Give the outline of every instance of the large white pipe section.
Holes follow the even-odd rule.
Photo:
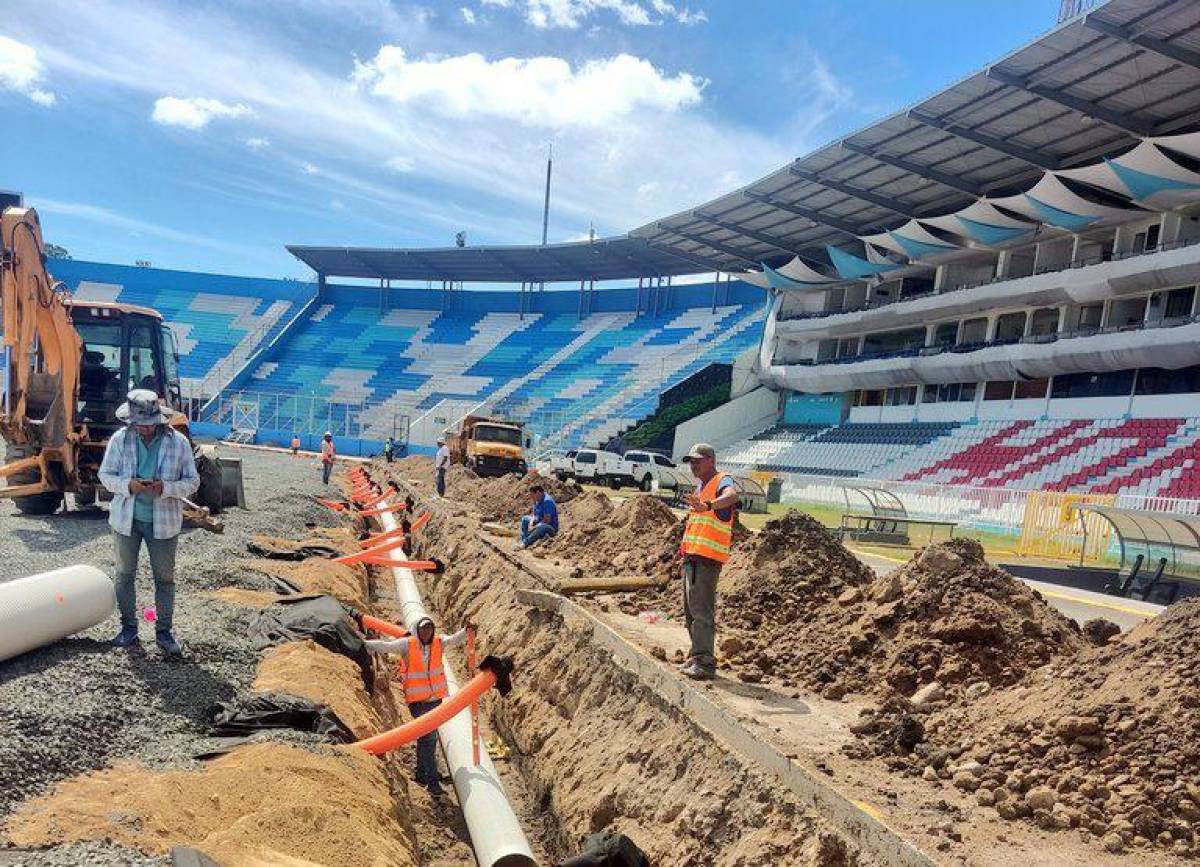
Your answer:
[[[534,867],[536,862],[520,824],[507,799],[501,782],[486,749],[480,746],[480,766],[473,764],[472,727],[468,713],[460,713],[438,728],[438,735],[471,839],[477,862],[482,867]],[[425,609],[412,569],[393,567],[396,596],[406,628],[414,635],[417,622],[430,614]],[[400,526],[391,512],[378,516],[385,530],[391,531]],[[450,694],[458,691],[459,685],[450,666],[445,666],[445,673]]]
[[[108,617],[115,607],[115,595],[113,583],[103,571],[88,565],[75,565],[48,572],[0,583],[0,662],[96,625]]]

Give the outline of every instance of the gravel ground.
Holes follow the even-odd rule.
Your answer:
[[[79,635],[0,664],[0,824],[17,804],[61,780],[130,757],[154,765],[187,762],[207,745],[205,709],[249,687],[258,660],[246,631],[252,611],[198,595],[200,591],[233,584],[261,590],[271,589],[266,578],[236,565],[251,534],[264,532],[283,535],[297,532],[309,521],[332,526],[336,521],[307,497],[322,490],[318,462],[274,453],[242,450],[245,490],[251,509],[226,511],[224,536],[190,529],[180,541],[177,564],[176,636],[184,643],[185,659],[169,663],[154,646],[151,624],[142,623],[142,648],[124,651],[106,644],[120,626],[116,616]],[[82,562],[111,573],[115,563],[104,510],[91,510],[42,518],[20,516],[9,501],[0,500],[0,582]],[[109,845],[91,845],[34,854],[20,854],[0,849],[0,865],[149,864],[161,863]],[[153,586],[144,552],[138,578],[138,609],[153,603]]]

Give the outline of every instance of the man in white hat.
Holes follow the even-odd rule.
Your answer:
[[[450,454],[443,435],[437,439],[437,450],[435,456],[435,472],[436,492],[439,497],[444,496],[445,490],[445,481],[446,473],[450,463]]]
[[[331,431],[326,431],[323,436],[320,448],[321,452],[322,468],[322,479],[324,484],[328,485],[330,479],[336,456],[336,448]]]
[[[164,653],[175,658],[183,653],[173,634],[174,582],[177,541],[182,526],[183,500],[196,492],[200,483],[191,446],[186,437],[169,427],[170,410],[161,404],[155,391],[135,388],[115,416],[128,425],[111,436],[98,475],[103,486],[113,494],[109,522],[112,529],[116,560],[115,588],[121,620],[121,630],[112,643],[126,648],[139,642],[135,582],[141,545],[146,545],[155,584],[156,642]]]

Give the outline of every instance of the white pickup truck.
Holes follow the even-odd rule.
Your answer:
[[[675,489],[678,485],[678,478],[684,475],[669,458],[653,452],[642,450],[628,450],[624,455],[610,477],[610,484],[614,489],[625,486],[633,486],[647,492],[654,489],[656,480],[660,489]]]

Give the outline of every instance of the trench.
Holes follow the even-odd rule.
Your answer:
[[[834,826],[789,789],[736,754],[689,715],[664,700],[633,673],[615,663],[612,653],[596,642],[588,626],[521,600],[535,579],[481,538],[480,521],[452,506],[435,505],[433,520],[418,534],[415,555],[445,560],[446,572],[419,578],[426,604],[448,628],[470,620],[479,625],[480,652],[514,657],[514,691],[505,699],[489,695],[483,714],[510,750],[506,783],[525,817],[535,810],[543,821],[525,830],[537,838],[549,862],[578,852],[586,836],[608,829],[628,835],[655,864],[704,865],[869,865],[884,861]]]

